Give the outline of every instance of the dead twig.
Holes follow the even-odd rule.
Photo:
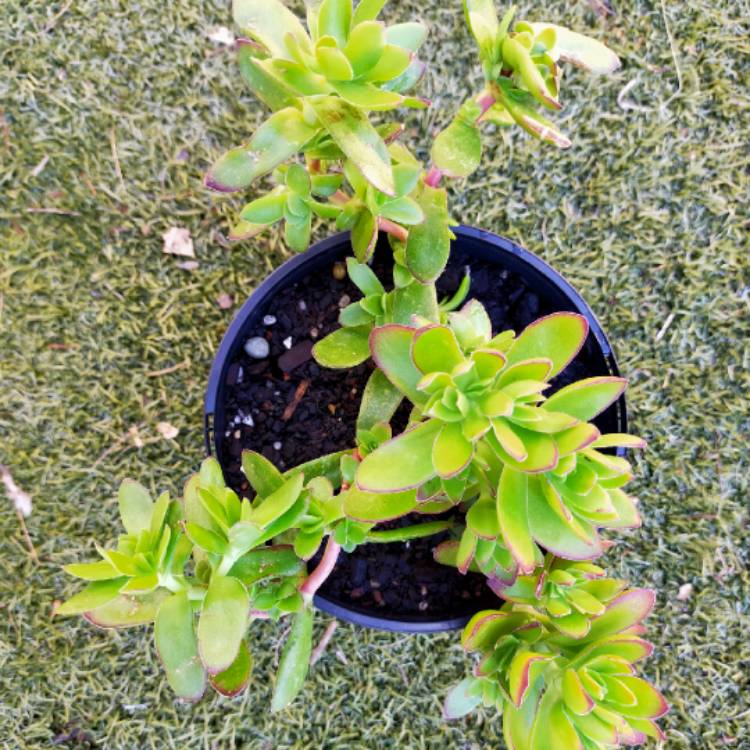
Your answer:
[[[115,171],[119,181],[121,191],[125,193],[125,185],[119,159],[117,145],[115,129],[114,126],[110,131],[110,142],[112,155],[115,168]]]
[[[9,469],[4,465],[0,463],[0,477],[6,489],[7,494],[13,503],[31,559],[37,564],[40,562],[38,556],[24,519],[32,514],[32,500],[29,494],[18,486],[12,476]]]
[[[190,362],[188,360],[184,360],[184,361],[175,365],[171,366],[158,370],[146,372],[145,375],[148,377],[160,377],[167,374],[174,372],[189,366]]]
[[[338,621],[334,619],[328,625],[315,648],[313,649],[310,660],[310,665],[312,666],[320,660],[324,654],[325,650],[338,626]]]
[[[143,443],[139,446],[137,442],[141,438],[137,438],[139,430],[147,424],[143,422],[137,425],[133,425],[96,459],[92,466],[93,469],[100,464],[109,456],[125,448],[124,444],[129,440],[133,441],[135,447],[141,447]]]
[[[295,411],[305,394],[310,384],[310,381],[305,379],[300,382],[297,387],[292,401],[286,407],[282,415],[282,420],[287,421],[292,417]]]
[[[69,216],[77,217],[81,215],[79,212],[70,210],[48,207],[30,207],[26,208],[26,213],[39,214],[47,214]]]
[[[74,0],[68,0],[58,13],[50,19],[47,23],[44,28],[45,33],[51,31],[57,23],[62,16],[68,11],[72,4]]]

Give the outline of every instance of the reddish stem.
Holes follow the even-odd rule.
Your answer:
[[[481,110],[479,117],[477,119],[481,118],[487,111],[495,102],[495,98],[492,93],[488,92],[479,95],[476,100],[477,104],[480,106]]]
[[[436,188],[439,184],[441,180],[443,175],[442,171],[438,168],[436,166],[432,165],[429,169],[424,179],[425,184],[431,187]]]
[[[408,237],[408,231],[403,227],[388,219],[379,216],[378,221],[378,228],[382,231],[384,231],[401,241],[406,241]]]
[[[337,205],[342,205],[348,202],[350,198],[343,190],[338,190],[330,196],[329,201]]]
[[[335,542],[332,536],[329,536],[323,556],[315,569],[308,576],[299,589],[306,603],[310,602],[317,591],[332,572],[338,558],[341,548],[339,544]]]

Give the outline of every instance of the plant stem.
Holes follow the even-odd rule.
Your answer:
[[[334,540],[332,536],[329,536],[323,556],[315,569],[308,576],[299,589],[306,604],[311,602],[315,594],[331,573],[337,561],[341,548],[339,544]]]
[[[382,217],[378,217],[378,228],[382,231],[386,232],[401,241],[406,241],[408,237],[408,231],[403,227],[388,219]]]

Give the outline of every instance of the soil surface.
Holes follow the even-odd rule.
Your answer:
[[[318,271],[280,292],[260,309],[245,338],[262,337],[269,343],[269,356],[260,360],[251,358],[242,348],[228,369],[223,390],[225,408],[223,424],[217,419],[215,428],[222,431],[219,456],[228,484],[243,496],[252,492],[239,466],[243,449],[257,450],[283,470],[330,452],[351,447],[361,394],[373,366],[369,361],[347,371],[322,368],[309,355],[313,343],[338,327],[338,310],[362,296],[355,286],[331,262]],[[367,614],[407,620],[434,620],[468,616],[483,608],[499,606],[500,601],[485,586],[484,577],[477,574],[460,575],[456,570],[435,563],[431,554],[435,545],[450,535],[446,534],[408,543],[362,545],[350,555],[342,553],[336,568],[319,593],[338,603]],[[560,309],[530,290],[523,278],[498,263],[471,259],[455,247],[448,267],[437,285],[440,299],[451,295],[459,285],[467,266],[471,269],[471,290],[468,296],[484,303],[496,332],[510,328],[519,332],[536,318]],[[549,394],[566,383],[592,375],[607,373],[590,337],[579,355],[554,382]],[[379,247],[372,266],[387,288],[391,288],[389,250]],[[408,411],[404,406],[394,419],[394,433],[404,427]],[[378,527],[383,528],[432,518],[417,515]],[[614,430],[612,412],[598,418]]]

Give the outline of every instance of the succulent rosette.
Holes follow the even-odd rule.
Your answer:
[[[643,620],[653,607],[654,593],[643,589],[628,589],[616,596],[596,615],[591,615],[586,635],[574,638],[562,635],[542,613],[510,602],[499,609],[477,613],[462,632],[462,644],[467,652],[475,652],[479,658],[472,674],[453,688],[446,697],[444,711],[446,718],[458,718],[482,704],[502,712],[505,741],[512,750],[590,750],[643,743],[649,737],[664,738],[655,721],[669,709],[665,700],[655,688],[636,674],[635,664],[652,653],[652,646],[641,637]]]

